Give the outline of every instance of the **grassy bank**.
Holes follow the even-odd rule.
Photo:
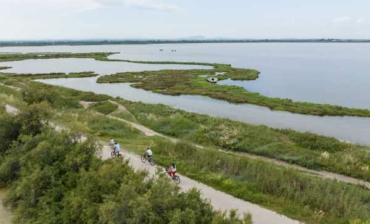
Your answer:
[[[8,54],[0,54],[0,62],[17,61],[29,60],[36,59],[48,59],[69,58],[89,58],[99,60],[107,60],[107,57],[113,54],[115,54],[111,52],[107,52],[103,53],[27,53],[21,54],[17,53],[13,54],[14,53]]]
[[[45,73],[37,74],[39,73],[31,74],[27,74],[7,73],[0,73],[0,74],[2,77],[7,76],[11,76],[15,78],[27,79],[31,80],[36,79],[47,79],[66,78],[80,78],[95,77],[99,75],[95,73],[87,71],[87,72],[66,73]]]
[[[156,162],[162,165],[166,165],[172,162],[176,162],[179,172],[201,182],[239,198],[259,204],[274,210],[280,213],[307,223],[329,223],[344,224],[348,223],[352,220],[358,219],[367,220],[370,216],[370,206],[368,202],[370,198],[370,192],[362,188],[326,180],[303,174],[297,171],[258,161],[251,160],[247,158],[233,155],[228,155],[212,150],[203,150],[184,143],[175,144],[161,139],[154,139],[146,144],[151,144],[155,154]],[[138,153],[142,153],[145,145],[140,145],[135,149],[134,145],[132,148]]]
[[[326,104],[319,104],[304,102],[295,102],[289,99],[270,98],[259,94],[250,92],[241,87],[220,85],[209,83],[206,77],[201,77],[204,75],[211,76],[217,73],[226,73],[216,77],[221,80],[228,78],[232,80],[253,80],[258,78],[259,71],[244,69],[238,69],[225,66],[221,68],[216,68],[212,70],[167,70],[147,72],[125,73],[120,73],[113,75],[100,77],[97,82],[100,83],[135,83],[130,86],[167,95],[200,95],[227,101],[233,103],[244,103],[257,105],[267,107],[272,110],[287,111],[293,113],[315,115],[322,116],[326,115],[337,116],[351,116],[370,117],[370,110],[362,109],[356,109]]]
[[[61,114],[53,118],[60,124],[73,127],[77,130],[82,130],[96,136],[102,140],[108,142],[109,137],[113,137],[122,145],[125,150],[133,151],[138,154],[142,154],[147,146],[151,146],[155,154],[155,159],[158,164],[165,166],[172,162],[176,162],[180,173],[242,199],[258,204],[293,218],[310,223],[344,223],[359,218],[365,220],[370,218],[369,211],[370,207],[366,201],[370,198],[370,191],[356,186],[325,180],[283,167],[234,155],[228,155],[213,149],[201,150],[190,145],[182,143],[175,144],[157,137],[152,138],[146,137],[135,129],[129,128],[123,123],[89,111],[69,110],[65,114]]]
[[[232,223],[251,224],[251,219],[248,215],[245,220],[239,220],[232,215],[227,216],[223,213],[215,211],[207,200],[201,199],[200,193],[194,190],[184,193],[180,192],[179,188],[169,182],[168,178],[161,177],[155,180],[147,177],[145,172],[136,172],[126,163],[122,163],[121,159],[103,161],[95,156],[100,150],[99,144],[90,136],[84,143],[78,143],[75,132],[58,132],[44,122],[53,116],[52,110],[47,103],[33,104],[21,110],[18,115],[9,115],[0,110],[0,138],[8,143],[0,145],[0,187],[8,187],[8,192],[3,204],[12,210],[14,216],[13,223],[99,223],[103,224],[124,223],[157,223],[161,224],[174,223],[234,224]],[[9,130],[13,130],[13,134],[9,136]]]
[[[130,102],[120,99],[115,99],[128,109],[130,113],[116,112],[111,115],[133,121],[137,121],[146,126],[161,133],[188,141],[207,146],[225,149],[231,151],[244,152],[276,159],[311,169],[325,170],[365,180],[370,181],[370,147],[344,143],[335,139],[310,133],[302,133],[290,130],[280,130],[261,126],[251,125],[226,119],[214,118],[209,116],[196,114],[174,109],[163,105],[151,105]],[[26,102],[41,102],[46,99],[55,107],[59,109],[67,108],[82,109],[82,105],[78,101],[101,102],[94,105],[91,109],[105,114],[113,113],[118,107],[106,101],[114,98],[104,95],[99,95],[89,92],[82,92],[29,81],[25,88],[18,80],[16,84],[25,90],[23,98]],[[20,95],[12,90],[13,94]]]
[[[10,67],[4,67],[0,66],[0,70],[4,70],[12,68]]]
[[[258,78],[259,72],[255,70],[234,68],[228,64],[193,62],[155,61],[141,61],[129,60],[109,59],[108,57],[114,54],[113,52],[102,52],[100,53],[39,53],[17,54],[0,54],[0,62],[9,61],[15,61],[35,59],[68,58],[91,58],[99,61],[114,62],[123,62],[149,64],[172,64],[195,65],[210,66],[214,68],[210,70],[171,70],[147,72],[129,73],[122,73],[99,78],[98,83],[105,83],[134,82],[133,87],[139,88],[152,91],[163,94],[174,95],[186,94],[207,96],[216,99],[224,100],[233,103],[244,103],[257,105],[267,107],[272,110],[285,111],[301,114],[324,116],[349,116],[370,117],[370,110],[350,108],[340,106],[325,104],[318,104],[306,102],[295,102],[290,99],[270,98],[257,93],[250,92],[241,87],[233,86],[223,86],[208,83],[205,77],[199,77],[199,75],[213,75],[216,73],[226,73],[216,76],[221,80],[229,78],[233,80],[254,80]]]
[[[108,96],[84,92],[27,81],[16,84],[21,87],[27,86],[27,94],[21,95],[27,103],[36,103],[46,99],[56,112],[51,118],[57,123],[65,125],[78,132],[82,131],[105,141],[112,137],[119,141],[124,148],[142,154],[147,146],[151,146],[155,154],[155,159],[159,164],[166,165],[173,161],[177,163],[179,172],[199,181],[242,199],[256,203],[307,223],[324,224],[341,223],[346,224],[355,219],[366,220],[370,218],[370,191],[357,186],[326,180],[284,167],[246,158],[238,155],[228,155],[218,151],[217,143],[224,146],[242,147],[261,148],[271,146],[286,143],[297,156],[305,157],[304,152],[320,153],[318,146],[335,151],[338,142],[326,137],[318,136],[313,137],[309,134],[305,134],[287,131],[287,133],[262,126],[256,126],[175,110],[162,105],[148,105],[115,99]],[[146,137],[141,133],[121,122],[110,119],[103,115],[84,109],[77,103],[82,100],[97,102],[103,102],[109,100],[115,100],[125,105],[134,118],[149,126],[156,126],[164,133],[209,146],[205,151],[183,143],[175,144],[157,137]],[[94,185],[100,186],[104,189],[106,185],[100,185],[98,181],[108,181],[100,178]],[[307,136],[306,141],[298,140],[300,135]],[[304,148],[310,143],[313,149]],[[90,186],[90,182],[84,181],[85,186]],[[361,148],[352,148],[354,152]],[[345,151],[347,148],[339,148]],[[94,195],[99,198],[99,194]]]
[[[134,103],[123,100],[117,100],[121,103],[134,115],[136,120],[142,124],[154,130],[167,135],[203,145],[220,148],[232,151],[249,153],[268,157],[280,160],[312,169],[321,169],[354,177],[365,180],[370,180],[370,147],[343,143],[336,139],[322,136],[310,133],[302,133],[286,129],[282,130],[274,129],[264,126],[249,125],[245,123],[182,111],[163,105],[151,105],[140,103]]]
[[[151,146],[154,152],[156,163],[165,166],[173,162],[177,164],[179,172],[201,182],[239,198],[256,203],[280,213],[307,223],[316,223],[329,224],[333,223],[344,224],[359,218],[365,220],[370,218],[370,206],[367,202],[370,198],[370,191],[357,186],[340,183],[323,179],[280,166],[250,159],[236,155],[228,155],[212,148],[200,149],[184,143],[175,144],[158,137],[147,137],[133,129],[126,128],[124,123],[109,119],[104,116],[86,111],[82,112],[76,111],[70,111],[55,118],[59,122],[68,126],[75,125],[81,130],[86,130],[106,143],[111,136],[122,145],[124,149],[140,154],[144,152],[146,147]]]

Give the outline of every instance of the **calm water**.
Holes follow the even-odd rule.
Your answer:
[[[354,142],[366,144],[370,144],[370,118],[342,117],[322,117],[293,114],[285,112],[270,111],[268,108],[245,104],[241,105],[231,104],[227,102],[200,96],[170,96],[158,94],[139,89],[131,88],[129,84],[97,84],[95,78],[62,79],[40,80],[42,82],[54,85],[58,85],[85,91],[92,91],[97,93],[106,94],[116,97],[118,96],[133,101],[139,101],[147,103],[160,103],[188,111],[216,116],[254,124],[261,124],[277,128],[291,128],[300,131],[308,131],[320,134]]]
[[[249,82],[232,82],[250,90],[270,96],[321,103],[328,103],[360,108],[370,108],[370,85],[370,59],[368,55],[370,44],[260,44],[191,44],[149,45],[73,46],[32,47],[0,48],[0,52],[122,52],[111,57],[116,59],[149,60],[194,61],[229,63],[236,67],[253,68],[261,71],[260,80]],[[255,124],[263,124],[271,127],[282,128],[290,128],[301,131],[308,131],[360,143],[370,144],[370,118],[340,117],[319,117],[293,114],[284,112],[273,112],[266,108],[250,105],[236,105],[221,101],[197,96],[166,96],[131,88],[126,84],[95,84],[95,78],[88,79],[54,80],[46,80],[47,83],[112,95],[135,101],[142,101],[148,103],[161,103],[185,110],[222,117]],[[163,69],[163,65],[150,65],[104,62],[95,62],[89,59],[76,59],[54,60],[37,60],[8,63],[1,63],[0,66],[13,65],[13,71],[52,72],[61,71],[65,72],[74,71],[95,71],[102,74],[113,73],[120,71],[129,71]],[[169,68],[183,68],[183,66],[173,65]],[[176,49],[177,53],[172,53],[170,49]],[[230,81],[224,81],[223,84],[230,84]],[[165,49],[161,53],[158,49]]]
[[[116,45],[94,46],[61,46],[0,48],[0,52],[102,52],[122,52],[110,57],[118,59],[190,61],[196,61],[229,63],[236,67],[253,68],[261,71],[260,77],[257,81],[237,83],[249,90],[269,96],[284,98],[290,98],[297,101],[304,101],[335,104],[345,106],[361,108],[370,108],[370,72],[370,44],[341,44],[287,43],[247,43],[243,44],[173,44],[151,45]],[[178,50],[172,53],[170,49]],[[161,53],[159,49],[165,49]]]

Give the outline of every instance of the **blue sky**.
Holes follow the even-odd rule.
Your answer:
[[[214,0],[0,0],[0,26],[3,30],[0,34],[0,39],[4,40],[19,39],[55,39],[70,38],[74,39],[95,38],[174,38],[201,35],[208,37],[252,38],[370,38],[370,1],[362,0],[262,0],[257,1],[243,0],[230,0],[226,1]]]

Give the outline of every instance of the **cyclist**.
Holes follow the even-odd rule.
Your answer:
[[[117,156],[120,152],[121,150],[121,149],[120,145],[116,142],[115,143],[114,148],[113,148]]]
[[[171,166],[170,165],[167,169],[168,176],[169,175],[172,179],[173,177],[176,173],[176,167],[175,163],[172,163]]]
[[[148,159],[152,157],[153,153],[151,149],[148,147],[146,151],[146,156],[147,154]]]
[[[111,137],[109,143],[109,145],[112,149],[115,145],[115,140]]]

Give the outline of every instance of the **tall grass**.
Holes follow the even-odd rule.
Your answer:
[[[106,102],[100,102],[92,104],[89,108],[91,110],[92,110],[96,111],[105,115],[112,113],[118,109],[118,105],[116,104],[114,104],[108,101],[104,101]]]
[[[279,166],[234,155],[229,155],[213,150],[203,150],[185,143],[174,143],[160,139],[154,139],[152,148],[157,162],[162,165],[167,165],[173,162],[177,164],[178,171],[183,174],[240,198],[269,207],[279,212],[307,223],[335,224],[345,224],[352,220],[359,218],[365,220],[370,219],[370,191],[357,186],[340,183],[335,181],[323,180],[317,177],[306,175],[292,169],[286,168]]]
[[[322,169],[366,180],[370,180],[370,151],[369,147],[343,143],[336,139],[317,135],[310,133],[302,133],[291,130],[280,130],[274,129],[264,126],[251,125],[239,122],[191,113],[175,109],[162,105],[149,105],[141,103],[133,103],[122,100],[120,100],[136,118],[139,122],[161,133],[201,144],[219,147],[231,151],[244,152],[273,158],[312,169]]]

